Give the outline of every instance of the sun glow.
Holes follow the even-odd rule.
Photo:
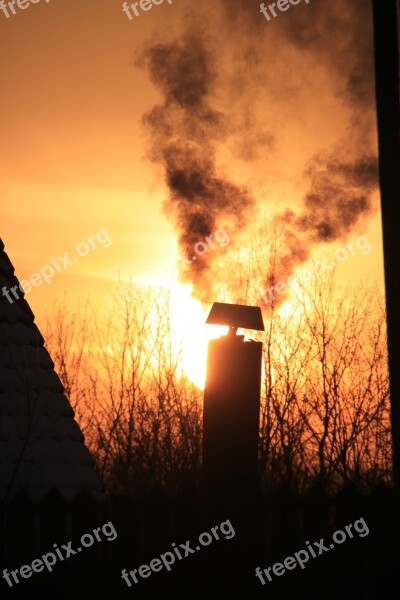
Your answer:
[[[223,326],[205,324],[210,307],[206,308],[191,296],[191,285],[183,285],[178,283],[171,286],[171,324],[174,348],[176,352],[182,351],[182,367],[189,379],[202,389],[204,389],[206,370],[207,345],[210,340],[226,333],[228,328]]]
[[[213,301],[224,301],[224,297],[210,298],[210,305],[204,305],[191,296],[192,288],[190,284],[181,284],[171,273],[163,277],[151,276],[143,278],[135,278],[135,282],[153,287],[157,290],[163,289],[168,293],[169,299],[170,328],[171,336],[171,348],[175,359],[179,359],[179,364],[182,370],[191,381],[200,388],[204,390],[206,371],[207,347],[210,340],[226,334],[228,327],[216,325],[205,325]],[[302,294],[302,286],[297,279],[300,274],[296,273],[297,277],[293,278],[290,286],[286,291],[286,297],[277,308],[280,317],[289,321],[292,325],[300,318],[296,313],[297,304]]]
[[[171,348],[174,358],[179,359],[180,367],[191,381],[200,388],[204,390],[206,370],[207,347],[210,340],[226,334],[228,329],[226,326],[212,325],[206,325],[206,320],[213,301],[218,300],[223,301],[223,298],[212,298],[209,306],[205,306],[191,296],[192,289],[190,284],[181,284],[170,274],[163,276],[151,276],[134,279],[133,283],[152,287],[156,291],[166,292],[169,299],[169,312],[171,339]],[[119,288],[123,293],[127,293],[129,298],[129,292],[132,282],[128,281],[123,282],[119,281]]]

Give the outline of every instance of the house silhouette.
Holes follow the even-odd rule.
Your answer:
[[[44,345],[44,340],[34,321],[34,316],[21,290],[19,299],[10,303],[3,291],[20,284],[14,273],[14,269],[0,238],[0,501],[9,502],[19,493],[23,492],[34,501],[39,501],[54,490],[67,501],[73,501],[81,492],[88,492],[98,500],[103,500],[102,484],[94,469],[92,458],[84,442],[84,437],[74,417],[74,412],[65,394],[60,380],[54,369],[54,364]]]

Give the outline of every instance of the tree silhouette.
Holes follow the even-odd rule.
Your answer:
[[[316,482],[329,489],[350,481],[366,487],[391,478],[391,449],[387,360],[384,304],[377,290],[364,287],[341,289],[335,283],[335,274],[334,270],[296,278],[284,304],[262,304],[266,329],[255,336],[264,343],[259,456],[260,476],[265,489],[271,489],[285,481],[294,489],[304,490]],[[87,442],[109,491],[137,496],[158,485],[174,493],[187,484],[198,484],[201,468],[202,392],[190,382],[181,367],[181,353],[173,347],[168,290],[133,284],[115,294],[112,315],[105,321],[85,310],[80,315],[57,309],[54,318],[48,318],[48,345],[63,383],[72,397],[78,420],[82,422]],[[246,302],[256,298],[258,289],[250,278],[246,288]]]

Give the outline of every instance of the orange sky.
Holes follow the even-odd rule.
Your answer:
[[[174,273],[178,248],[173,225],[160,207],[167,194],[161,168],[146,159],[150,140],[139,119],[161,99],[160,93],[150,81],[147,71],[133,64],[146,43],[160,39],[171,40],[184,29],[184,15],[199,3],[180,0],[158,6],[129,22],[117,0],[54,0],[38,3],[8,19],[0,12],[0,68],[3,92],[0,98],[1,135],[0,140],[0,235],[21,281],[51,262],[50,256],[75,255],[76,246],[104,228],[113,240],[108,249],[100,246],[54,277],[51,285],[42,284],[25,296],[40,322],[44,310],[66,293],[70,305],[89,296],[100,308],[108,305],[110,288],[119,277],[156,278]],[[350,110],[338,96],[347,61],[319,59],[315,45],[304,51],[284,38],[289,21],[297,34],[314,18],[321,22],[322,9],[298,5],[269,24],[258,14],[256,2],[248,21],[227,21],[216,0],[202,5],[209,21],[211,38],[223,25],[226,44],[219,52],[220,85],[213,98],[215,108],[233,114],[233,127],[239,127],[225,142],[217,145],[217,167],[235,183],[246,185],[255,197],[261,214],[299,205],[306,189],[302,173],[313,156],[343,141]],[[339,265],[338,274],[342,280],[377,282],[383,290],[383,270],[380,210],[342,239],[322,248],[323,253],[332,257],[335,250],[365,233],[373,249],[367,256],[359,253]],[[237,57],[236,35],[253,35],[261,37],[252,51],[266,54],[250,76]],[[247,139],[245,119],[256,120],[249,129],[266,133],[266,141],[253,148],[254,137]],[[226,227],[234,246],[236,233],[219,221],[216,225]],[[257,225],[257,217],[246,225],[245,232]],[[269,133],[275,141],[267,146]],[[236,245],[246,238],[236,237]]]

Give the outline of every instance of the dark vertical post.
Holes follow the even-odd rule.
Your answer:
[[[379,155],[379,164],[384,253],[389,362],[391,397],[391,412],[393,447],[393,474],[396,487],[400,490],[400,385],[399,370],[400,348],[400,239],[398,214],[400,201],[400,153],[399,60],[398,16],[399,8],[397,0],[373,0],[375,63],[375,76],[377,111]]]
[[[224,493],[235,492],[245,495],[256,491],[258,479],[258,449],[262,348],[262,342],[244,342],[244,337],[232,334],[210,341],[208,348],[207,372],[204,396],[203,423],[203,480],[207,491]]]

